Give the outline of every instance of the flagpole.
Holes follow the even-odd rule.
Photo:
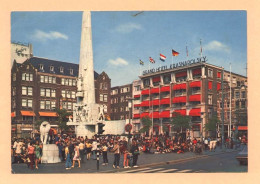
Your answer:
[[[172,66],[173,64],[173,54],[172,56]]]
[[[201,49],[200,50],[200,57],[202,57],[202,43],[200,38],[200,45]]]
[[[232,82],[231,69],[231,62],[230,65],[230,105],[229,103],[230,109],[230,130],[229,128],[230,132],[229,134],[231,139],[231,114],[232,116],[231,112],[232,108],[231,110],[231,101],[232,103],[231,98],[231,88]]]

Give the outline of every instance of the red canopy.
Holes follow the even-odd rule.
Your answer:
[[[134,107],[140,107],[142,105],[138,104],[134,104]]]
[[[217,74],[217,78],[221,78],[221,72],[218,72]]]
[[[160,88],[162,89],[159,91],[163,92],[166,92],[170,91],[170,86],[165,86]]]
[[[187,71],[183,71],[185,72],[180,72],[175,74],[175,77],[183,77],[187,76]]]
[[[134,95],[134,98],[140,98],[140,94],[136,95]]]
[[[220,90],[221,88],[221,83],[217,83],[217,90]]]
[[[189,101],[193,102],[191,101],[201,101],[200,98],[201,100],[201,95],[199,94],[195,95],[190,95],[189,100]]]
[[[140,118],[140,114],[134,114],[133,118],[136,119],[136,118]]]
[[[163,98],[165,99],[161,99],[160,103],[161,105],[164,104],[170,104],[170,98]]]
[[[145,112],[141,114],[140,117],[140,118],[147,117],[148,116],[149,118],[149,112]]]
[[[153,80],[152,78],[153,82],[160,82],[160,76],[156,76],[158,77],[154,77]]]
[[[208,84],[208,89],[212,90],[212,81],[209,81]]]
[[[182,83],[184,84],[176,84],[173,86],[173,90],[187,89],[186,88],[186,83]]]
[[[159,93],[159,88],[152,88],[151,91],[151,93]]]
[[[185,116],[186,114],[186,109],[177,109],[179,110],[174,110],[174,112],[179,113],[181,115]]]
[[[154,106],[158,106],[159,104],[159,99],[156,99],[152,101],[152,105]]]
[[[162,111],[160,114],[160,118],[170,118],[170,111]]]
[[[158,119],[159,117],[159,112],[154,112],[150,114],[149,117],[154,119]]]
[[[144,95],[149,95],[150,94],[149,89],[145,89],[147,90],[142,90],[141,94]]]
[[[15,117],[16,116],[15,112],[11,112],[11,117]]]
[[[144,107],[145,106],[149,106],[150,105],[150,101],[148,100],[149,101],[145,101],[141,102],[140,106]]]
[[[196,87],[201,87],[201,81],[194,81],[190,83],[190,86],[191,88]]]
[[[177,97],[173,98],[173,103],[186,103],[186,96],[179,96],[181,97]]]
[[[201,116],[201,112],[200,114],[201,110],[200,108],[193,108],[195,109],[191,109],[189,113],[190,116]]]

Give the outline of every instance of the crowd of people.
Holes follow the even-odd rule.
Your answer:
[[[172,137],[164,135],[153,136],[152,138],[148,138],[140,136],[132,138],[129,143],[127,137],[117,136],[103,136],[97,137],[95,136],[90,139],[87,137],[83,137],[69,136],[65,134],[57,134],[51,138],[49,142],[57,145],[58,147],[60,160],[65,162],[65,168],[70,169],[76,167],[81,167],[81,163],[87,162],[88,160],[92,159],[96,160],[98,153],[102,159],[102,165],[105,166],[109,164],[108,155],[109,152],[113,153],[114,157],[112,168],[120,168],[120,159],[122,156],[123,164],[121,167],[127,168],[132,167],[138,167],[137,163],[140,153],[149,154],[155,154],[174,153],[181,154],[187,152],[201,153],[204,150],[214,151],[217,145],[219,145],[220,140],[214,140],[210,138],[206,138],[202,141],[194,139],[193,140],[187,139],[181,136],[174,136]],[[36,136],[33,138],[22,139],[24,138],[16,139],[15,137],[12,141],[12,149],[13,163],[26,163],[32,169],[38,169],[38,164],[41,164],[42,150],[43,146],[39,137]]]

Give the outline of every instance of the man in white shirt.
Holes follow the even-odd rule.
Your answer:
[[[96,142],[95,138],[92,144],[92,145],[93,159],[96,160],[97,144],[97,140]]]

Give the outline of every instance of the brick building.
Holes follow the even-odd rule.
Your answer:
[[[69,112],[73,112],[73,104],[76,103],[77,78],[78,74],[78,64],[69,63],[36,57],[32,57],[21,64],[14,62],[11,74],[11,102],[12,130],[12,135],[15,135],[19,137],[24,136],[30,136],[30,134],[34,128],[35,122],[39,120],[47,120],[53,127],[57,127],[57,115],[54,109],[65,109]],[[96,97],[103,97],[103,99],[99,98],[96,98],[97,103],[106,105],[106,110],[109,115],[110,109],[110,105],[106,99],[110,99],[110,79],[104,71],[100,74],[94,72],[95,84],[96,88],[95,89]]]
[[[129,100],[127,100],[132,98],[132,84],[128,84],[126,85],[119,86],[113,87],[111,89],[111,101],[110,99],[111,105],[111,120],[120,120],[129,119]]]

